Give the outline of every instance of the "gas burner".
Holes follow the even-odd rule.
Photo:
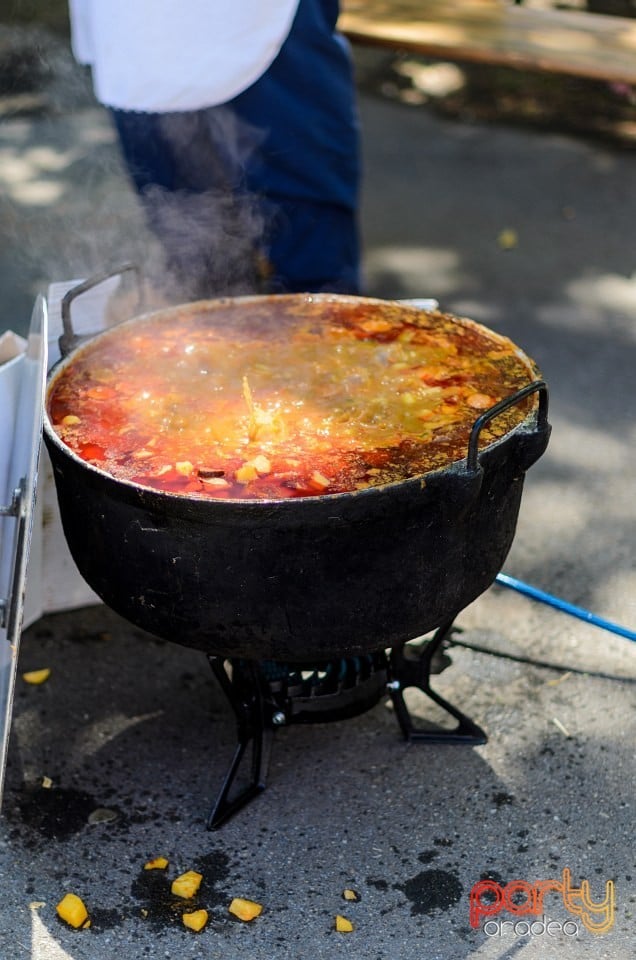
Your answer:
[[[237,726],[237,745],[222,786],[208,819],[208,829],[216,829],[264,790],[273,730],[286,725],[337,721],[352,718],[372,708],[387,694],[391,699],[402,734],[408,741],[476,745],[487,743],[487,736],[481,728],[433,690],[430,685],[431,674],[442,672],[451,662],[445,650],[455,629],[452,621],[437,630],[431,639],[405,645],[401,648],[355,657],[343,657],[316,664],[287,664],[272,660],[256,661],[208,656],[209,663],[234,713]],[[417,687],[458,722],[454,729],[415,727],[402,694],[407,687]],[[250,747],[249,780],[245,787],[233,792],[233,787]]]
[[[343,657],[315,665],[282,664],[274,661],[263,661],[258,664],[258,671],[267,688],[269,702],[275,709],[270,718],[272,724],[277,726],[295,723],[327,722],[351,718],[375,706],[386,691],[386,685],[388,680],[386,658],[383,653],[354,657]]]

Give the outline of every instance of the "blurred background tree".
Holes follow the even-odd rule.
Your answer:
[[[69,34],[68,0],[3,0],[0,16],[0,22],[15,25],[38,25],[61,34]]]

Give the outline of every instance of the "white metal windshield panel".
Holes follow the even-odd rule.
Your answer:
[[[1,803],[13,704],[13,695],[24,609],[27,570],[35,506],[47,361],[47,312],[45,299],[39,296],[35,303],[25,351],[2,370],[5,394],[3,398],[3,423],[5,434],[1,439],[0,502],[0,799]]]

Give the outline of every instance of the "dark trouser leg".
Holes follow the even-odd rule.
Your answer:
[[[266,204],[271,230],[269,241],[266,245],[270,273],[268,287],[271,292],[310,292],[327,291],[354,294],[360,293],[359,262],[359,246],[355,216],[349,208],[334,205],[320,204],[312,201],[281,198],[274,198]]]

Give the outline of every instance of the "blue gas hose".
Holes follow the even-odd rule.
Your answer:
[[[523,582],[504,573],[499,573],[495,579],[498,584],[508,587],[539,601],[561,610],[586,622],[636,642],[636,632],[627,628],[602,618],[588,611]]]

